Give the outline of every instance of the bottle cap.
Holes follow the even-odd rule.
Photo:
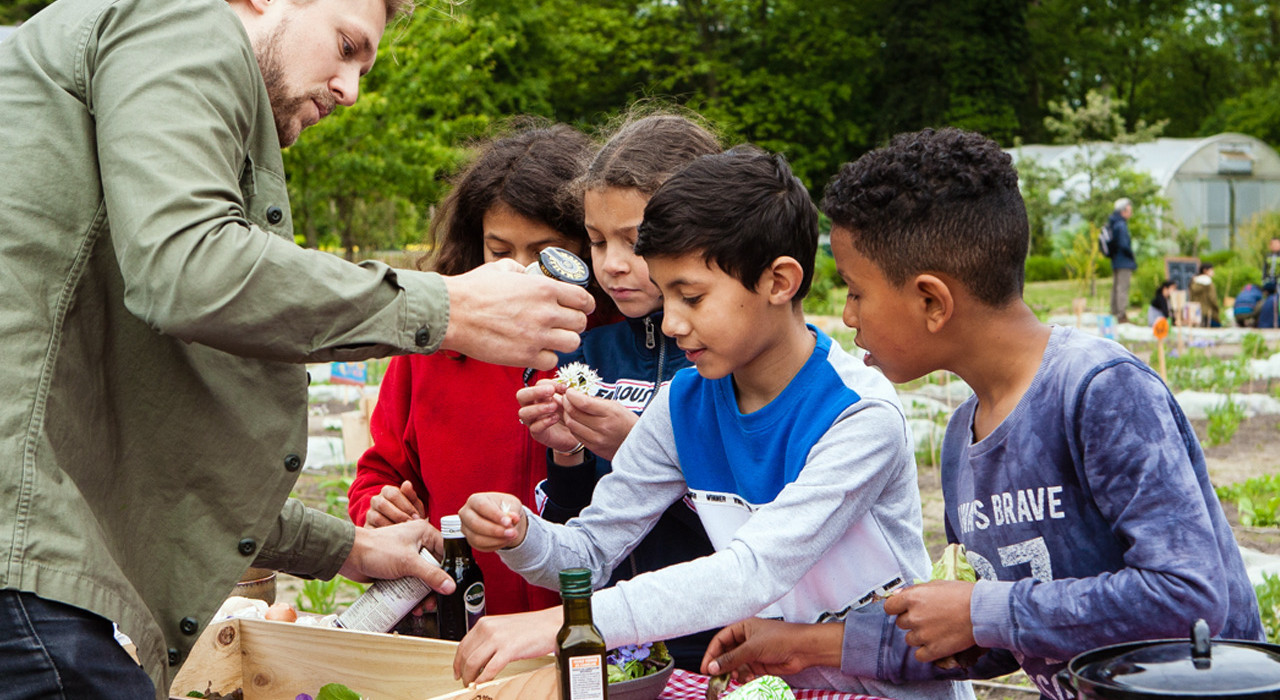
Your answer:
[[[463,537],[459,515],[448,515],[441,518],[441,534],[445,537]]]
[[[588,597],[592,594],[591,581],[591,573],[589,569],[583,568],[572,568],[559,571],[560,589],[562,597]]]
[[[557,280],[579,286],[586,287],[589,279],[589,269],[583,260],[571,252],[555,246],[543,249],[539,254],[538,260],[530,264],[526,269],[526,273],[533,274],[542,274]]]

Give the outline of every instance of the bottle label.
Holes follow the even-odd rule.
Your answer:
[[[572,657],[568,660],[569,692],[567,697],[571,700],[604,700],[604,664],[603,657],[598,655]]]
[[[467,626],[468,630],[474,627],[480,618],[484,616],[486,611],[484,582],[476,582],[467,587],[463,596],[464,604],[467,615]]]
[[[336,626],[359,631],[382,632],[390,631],[403,617],[431,592],[427,584],[414,576],[397,579],[376,581],[334,621]],[[440,566],[431,554],[424,547],[418,554],[433,565]]]

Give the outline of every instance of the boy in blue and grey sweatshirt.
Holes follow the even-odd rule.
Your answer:
[[[950,129],[906,134],[842,169],[827,188],[822,209],[833,219],[832,246],[840,274],[850,287],[843,320],[858,331],[855,341],[892,382],[905,382],[940,368],[957,373],[976,393],[952,415],[941,453],[948,540],[964,544],[979,578],[977,583],[938,581],[909,587],[884,602],[879,625],[866,624],[871,607],[848,616],[841,640],[827,630],[740,623],[719,633],[708,652],[708,667],[714,672],[750,663],[755,670],[841,648],[841,670],[893,680],[995,676],[1023,668],[1046,698],[1071,697],[1054,676],[1075,655],[1100,646],[1147,639],[1187,637],[1193,621],[1204,617],[1215,636],[1252,640],[1263,639],[1257,604],[1236,543],[1209,481],[1200,442],[1167,387],[1151,369],[1115,342],[1040,323],[1021,298],[1029,229],[1015,170],[997,144],[977,134]],[[966,651],[982,653],[973,666],[943,670],[931,663]],[[914,646],[914,659],[900,652]]]
[[[696,369],[683,369],[655,398],[615,455],[612,472],[598,482],[589,507],[565,525],[550,524],[525,511],[509,512],[516,499],[508,494],[473,494],[461,514],[471,546],[499,552],[506,563],[534,583],[551,587],[562,568],[590,567],[597,588],[669,505],[684,499],[693,504],[716,551],[711,555],[639,575],[593,595],[594,621],[610,647],[659,640],[757,615],[833,626],[901,582],[928,575],[929,561],[923,543],[915,463],[904,414],[891,385],[805,321],[799,304],[812,279],[818,233],[816,208],[783,159],[750,148],[700,158],[670,178],[647,203],[635,248],[664,296],[663,332],[674,338]],[[510,660],[550,653],[563,616],[560,608],[512,616],[487,616],[461,641],[454,668],[464,681],[488,679]],[[796,685],[903,698],[973,698],[969,684],[929,679],[894,683],[817,667],[787,679]]]

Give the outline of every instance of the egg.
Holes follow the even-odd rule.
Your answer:
[[[297,619],[297,612],[293,607],[287,603],[275,603],[270,606],[263,615],[266,620],[290,622],[295,622]]]

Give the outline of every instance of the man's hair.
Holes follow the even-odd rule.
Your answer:
[[[437,251],[430,261],[419,261],[419,267],[450,275],[461,274],[484,263],[483,216],[500,202],[530,220],[544,223],[563,235],[585,246],[587,239],[582,216],[581,199],[570,195],[568,185],[580,175],[591,154],[593,144],[580,132],[564,124],[544,125],[532,120],[516,124],[520,130],[484,145],[477,159],[456,179],[453,188],[438,208],[430,224],[430,237]]]
[[[1123,197],[1116,200],[1113,208],[1115,212],[1122,212],[1126,209],[1132,206],[1132,201],[1128,198]]]
[[[699,156],[718,153],[722,150],[718,138],[694,114],[656,113],[640,116],[640,107],[633,107],[632,114],[621,122],[592,161],[574,188],[577,193],[611,187],[635,189],[647,196],[652,195],[671,174]]]
[[[835,225],[851,231],[853,248],[872,261],[892,284],[900,286],[916,274],[929,272],[947,274],[960,282],[981,302],[997,308],[1020,298],[1023,289],[1030,228],[1012,160],[995,142],[977,133],[950,128],[897,135],[886,147],[868,153],[852,163],[846,163],[827,186],[821,207]]]
[[[761,274],[780,256],[794,257],[803,268],[803,277],[794,299],[798,301],[806,295],[812,279],[818,238],[818,213],[804,185],[794,176],[783,155],[771,155],[750,146],[739,146],[725,153],[702,156],[671,176],[653,195],[645,209],[634,250],[636,254],[648,257],[676,257],[697,253],[754,291]]]

